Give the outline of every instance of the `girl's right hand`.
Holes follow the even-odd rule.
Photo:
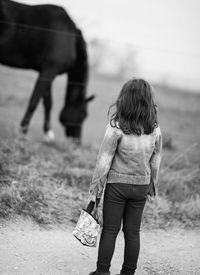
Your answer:
[[[96,196],[94,195],[89,194],[89,199],[88,197],[89,203],[91,201],[96,202]]]

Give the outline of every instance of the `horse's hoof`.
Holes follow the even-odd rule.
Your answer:
[[[28,130],[28,126],[21,126],[20,129],[20,133],[25,135],[26,133],[27,135]]]
[[[55,135],[53,131],[52,130],[48,130],[45,134],[44,136],[44,140],[46,143],[50,143],[54,142],[55,138]]]

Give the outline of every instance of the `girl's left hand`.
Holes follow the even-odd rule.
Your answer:
[[[147,194],[147,200],[151,203],[153,203],[155,200],[155,196],[151,196],[150,194]]]

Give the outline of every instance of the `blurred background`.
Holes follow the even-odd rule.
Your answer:
[[[200,157],[200,129],[199,125],[200,117],[200,19],[199,15],[200,5],[199,0],[139,0],[103,0],[99,1],[85,0],[20,0],[21,3],[34,4],[50,3],[63,6],[82,31],[87,42],[89,55],[90,71],[88,94],[96,94],[95,100],[89,104],[89,114],[84,124],[83,131],[83,147],[79,149],[74,147],[67,141],[58,119],[58,115],[62,106],[65,93],[66,79],[64,75],[57,77],[53,84],[53,97],[52,124],[56,137],[56,142],[61,148],[47,147],[41,142],[43,138],[42,126],[43,120],[43,110],[41,102],[31,121],[27,144],[14,140],[13,135],[19,124],[29,100],[37,75],[35,71],[15,69],[0,65],[0,138],[5,143],[11,136],[11,143],[14,147],[10,151],[2,144],[3,154],[2,158],[6,164],[4,171],[16,180],[16,175],[20,177],[25,175],[28,179],[32,192],[20,193],[21,201],[28,202],[12,211],[28,214],[41,222],[63,221],[66,214],[64,210],[65,204],[74,206],[69,215],[71,220],[78,216],[78,207],[85,200],[78,197],[76,192],[87,194],[88,187],[99,146],[103,136],[107,122],[107,111],[109,107],[115,100],[124,82],[135,75],[146,79],[152,84],[158,108],[159,120],[163,134],[164,148],[159,187],[160,198],[155,205],[147,207],[147,223],[153,218],[160,225],[173,221],[189,226],[194,225],[199,225],[200,217],[200,169],[199,165]],[[42,195],[40,202],[54,198],[51,206],[44,206],[36,213],[31,212],[36,206],[31,198],[38,186],[37,192]],[[49,184],[44,193],[40,188],[41,184]],[[6,202],[10,195],[9,189],[5,194]],[[64,185],[56,189],[55,182]],[[10,211],[6,203],[3,212]],[[33,203],[34,208],[28,207]],[[53,184],[52,189],[48,187]]]
[[[133,76],[138,76],[146,78],[154,85],[158,84],[164,87],[172,87],[176,90],[192,93],[199,93],[200,89],[200,33],[199,14],[200,4],[198,0],[194,0],[190,1],[186,0],[166,1],[154,0],[150,1],[146,0],[137,1],[123,0],[97,1],[87,0],[83,1],[77,0],[72,1],[64,0],[60,0],[56,1],[52,0],[47,1],[43,0],[21,0],[18,2],[29,4],[35,4],[50,3],[60,5],[65,8],[82,31],[88,44],[90,71],[89,92],[97,94],[96,102],[92,103],[90,107],[90,111],[91,115],[86,123],[86,127],[84,131],[84,141],[89,143],[92,136],[92,141],[98,140],[99,132],[91,133],[90,120],[95,120],[92,116],[93,111],[99,109],[101,118],[100,121],[105,121],[105,116],[108,106],[112,103],[125,80]],[[4,73],[12,78],[16,75],[16,81],[20,80],[18,85],[26,85],[25,89],[28,98],[30,94],[27,90],[31,90],[35,79],[35,73],[31,73],[8,70],[1,66],[2,78]],[[55,100],[61,99],[61,103],[57,102],[54,106],[62,106],[63,96],[63,90],[65,79],[61,77],[56,83],[58,85],[54,94]],[[169,93],[168,100],[174,102],[174,95]],[[103,133],[104,124],[99,124],[100,133]],[[158,87],[157,92],[162,89]],[[29,81],[30,77],[33,81]]]
[[[174,0],[164,1],[154,0],[150,1],[146,0],[137,1],[124,0],[97,1],[87,0],[83,1],[79,0],[72,1],[68,0],[48,0],[20,0],[19,2],[31,4],[47,3],[51,3],[63,6],[69,13],[78,25],[83,31],[89,46],[90,58],[91,65],[96,72],[112,76],[117,75],[122,76],[123,73],[126,77],[139,74],[153,81],[174,85],[186,89],[198,90],[200,86],[200,74],[199,70],[200,64],[200,31],[199,16],[200,4],[198,0]]]
[[[85,124],[83,142],[94,142],[100,139],[103,132],[106,121],[106,115],[108,107],[115,99],[124,81],[133,76],[137,76],[145,78],[154,85],[159,85],[159,88],[155,87],[155,94],[167,89],[161,96],[167,97],[167,103],[164,99],[165,104],[169,103],[170,107],[175,109],[184,108],[187,110],[193,103],[187,100],[188,96],[180,94],[180,99],[176,92],[199,93],[200,89],[200,33],[199,14],[200,4],[198,0],[175,0],[164,1],[154,0],[150,1],[146,0],[137,1],[123,0],[97,1],[87,0],[83,1],[77,0],[72,1],[68,0],[60,0],[56,1],[52,0],[20,0],[21,3],[34,4],[50,3],[60,5],[65,8],[82,31],[88,44],[90,71],[89,89],[88,94],[95,93],[97,96],[96,100],[90,104],[90,115]],[[11,89],[11,97],[16,96],[19,102],[20,93],[25,92],[24,96],[28,99],[36,78],[36,74],[32,72],[9,69],[1,66],[1,86],[4,80],[9,89]],[[60,77],[55,81],[53,118],[55,117],[54,127],[58,133],[58,137],[62,136],[60,127],[57,127],[57,105],[59,111],[63,101],[63,90],[65,86],[65,77]],[[92,132],[90,125],[95,123],[96,120],[99,124],[98,131]],[[13,85],[14,81],[19,87],[18,92],[13,92]],[[33,119],[32,123],[38,123],[38,119]],[[194,105],[193,111],[197,103],[194,98]],[[3,77],[5,73],[9,81]],[[99,110],[94,116],[92,112]],[[18,121],[21,119],[22,113],[19,115]],[[178,96],[178,100],[176,105],[175,101]],[[159,96],[155,96],[159,101]],[[161,106],[163,102],[158,102]]]

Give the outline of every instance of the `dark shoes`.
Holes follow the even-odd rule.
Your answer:
[[[90,272],[89,275],[110,275],[110,272],[105,272],[107,273],[96,271],[92,272]]]

